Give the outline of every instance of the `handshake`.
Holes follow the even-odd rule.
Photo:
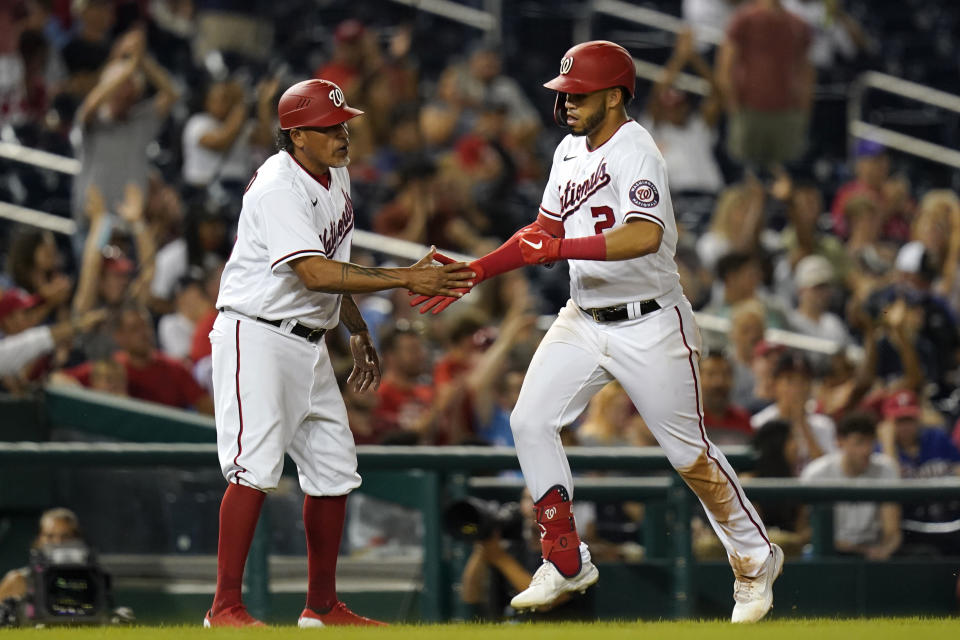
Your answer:
[[[538,224],[535,223],[521,229],[502,246],[489,254],[468,264],[467,269],[475,273],[471,286],[454,289],[457,293],[465,295],[477,284],[496,275],[525,265],[550,264],[569,256],[560,255],[564,240],[553,236],[543,230]],[[417,295],[411,292],[411,307],[420,307],[420,313],[432,312],[436,316],[459,298],[449,296],[438,296]],[[450,264],[456,261],[440,253],[435,253],[432,258],[442,264]]]

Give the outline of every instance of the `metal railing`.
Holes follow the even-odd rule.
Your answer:
[[[390,447],[357,447],[361,472],[376,476],[390,488],[389,496],[404,493],[405,503],[421,510],[424,520],[423,588],[420,594],[422,620],[432,621],[447,620],[452,612],[455,595],[453,574],[444,558],[443,510],[449,499],[472,493],[489,497],[491,488],[519,493],[519,480],[469,479],[470,471],[491,471],[518,466],[514,452],[491,452],[484,447],[424,448]],[[648,538],[650,563],[656,554],[672,568],[672,617],[684,618],[694,614],[692,594],[696,591],[690,522],[697,501],[677,475],[666,478],[578,478],[575,483],[577,499],[602,501],[641,500],[648,503],[646,531],[661,533],[661,543]],[[105,443],[0,443],[0,468],[11,471],[54,469],[93,466],[101,469],[138,467],[217,468],[215,444],[166,444],[140,445]],[[906,502],[929,499],[946,500],[960,498],[960,477],[933,480],[871,481],[854,480],[811,483],[792,479],[744,480],[743,488],[750,499],[829,504],[839,500]],[[567,450],[575,472],[597,469],[648,472],[670,466],[661,452],[657,457],[629,448],[618,448],[616,455],[583,447]],[[256,614],[263,615],[269,603],[269,518],[259,528],[248,560],[246,578],[248,604]],[[814,510],[814,542],[820,552],[830,553],[833,535],[832,507]],[[295,473],[295,465],[286,464],[285,473]]]
[[[939,164],[960,168],[960,151],[938,144],[871,124],[862,120],[864,98],[868,90],[876,90],[894,94],[956,113],[960,113],[960,96],[952,94],[875,71],[868,71],[861,74],[850,86],[847,109],[849,143],[852,149],[856,139],[868,139],[879,143],[889,148]]]

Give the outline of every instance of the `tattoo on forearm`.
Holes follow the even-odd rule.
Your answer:
[[[341,301],[340,320],[351,334],[367,331],[368,328],[352,296],[348,295],[344,295]]]
[[[395,282],[402,281],[399,277],[389,272],[389,270],[383,268],[365,267],[349,263],[343,263],[341,267],[341,284],[345,284],[351,275],[356,275],[374,278],[379,280]]]

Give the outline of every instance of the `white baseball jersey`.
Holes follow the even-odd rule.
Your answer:
[[[662,242],[657,253],[625,261],[596,261],[570,260],[571,299],[582,308],[594,308],[652,299],[676,301],[680,294],[679,275],[674,259],[678,235],[668,186],[665,162],[649,133],[635,121],[631,120],[622,125],[606,142],[595,149],[588,149],[586,136],[569,135],[557,146],[550,175],[539,211],[546,217],[563,222],[566,238],[584,237],[597,234],[635,219],[649,220],[664,228]]]
[[[349,260],[354,216],[347,168],[331,168],[327,185],[314,176],[286,151],[281,151],[265,161],[254,175],[244,195],[236,243],[222,275],[217,308],[233,310],[252,318],[260,317],[271,320],[295,319],[305,325],[316,328],[331,328],[338,325],[341,295],[307,290],[288,262],[297,258],[314,255],[345,262]]]

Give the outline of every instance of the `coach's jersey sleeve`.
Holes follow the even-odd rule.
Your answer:
[[[666,168],[656,155],[638,153],[627,160],[626,164],[617,172],[620,210],[624,221],[639,219],[651,221],[666,229],[668,224],[672,224],[673,211],[669,204],[669,197]]]
[[[558,222],[562,222],[562,216],[560,196],[560,191],[558,181],[558,163],[557,161],[561,154],[561,148],[564,146],[562,142],[555,151],[550,173],[544,191],[539,210],[541,214],[550,219]]]
[[[271,269],[275,271],[292,259],[313,255],[325,256],[325,252],[318,233],[309,216],[309,212],[302,199],[298,194],[287,189],[276,189],[263,194],[260,199],[258,208]]]

